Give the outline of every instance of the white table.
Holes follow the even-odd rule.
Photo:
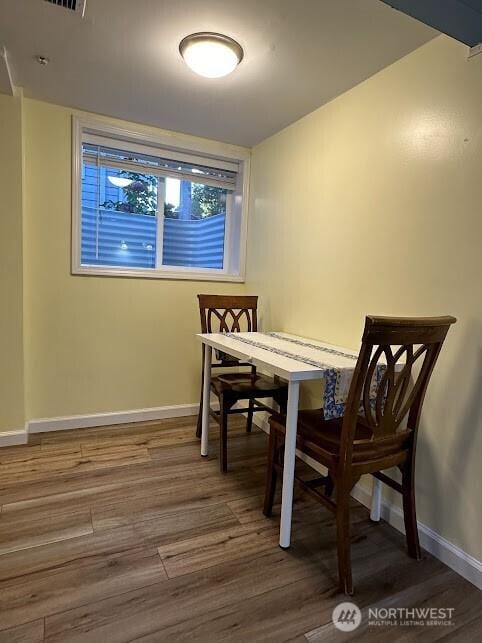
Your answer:
[[[290,547],[291,524],[296,448],[296,439],[300,381],[325,379],[327,368],[335,368],[342,373],[345,385],[349,385],[350,375],[354,370],[356,353],[350,350],[324,343],[317,340],[303,338],[283,333],[211,333],[197,335],[205,347],[201,456],[208,456],[209,413],[212,349],[220,350],[255,366],[264,372],[277,375],[288,382],[288,401],[287,408],[280,532],[279,545],[284,548]],[[371,516],[372,520],[380,520],[380,482],[374,479]]]

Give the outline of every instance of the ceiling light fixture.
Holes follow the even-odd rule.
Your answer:
[[[232,72],[242,60],[244,53],[242,47],[234,40],[224,35],[210,32],[199,32],[187,36],[180,42],[179,49],[181,55],[188,66],[196,73],[205,77],[212,78],[216,78],[224,76]]]

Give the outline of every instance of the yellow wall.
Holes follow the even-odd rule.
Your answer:
[[[0,314],[0,431],[23,429],[24,416],[22,309],[22,125],[21,100],[4,94],[0,94],[0,299],[1,303]]]
[[[34,418],[124,410],[197,402],[199,397],[200,348],[194,336],[199,326],[196,295],[200,292],[242,292],[245,285],[199,282],[101,277],[70,276],[71,187],[71,110],[34,100],[24,100],[26,182],[25,233],[25,302],[26,390],[27,418]]]
[[[271,327],[358,348],[365,314],[422,315],[453,314],[460,319],[449,335],[429,390],[421,425],[417,466],[419,519],[472,555],[482,559],[481,475],[482,444],[482,55],[467,62],[467,48],[443,35],[254,148],[253,157],[247,287],[263,295],[266,319]]]

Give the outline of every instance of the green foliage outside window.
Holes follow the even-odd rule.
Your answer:
[[[99,205],[103,208],[134,214],[140,214],[152,216],[156,216],[157,212],[157,196],[158,180],[156,176],[148,175],[140,173],[122,170],[119,174],[120,177],[130,179],[132,182],[123,189],[124,201],[118,201],[108,200]],[[173,204],[166,203],[164,207],[164,216],[171,218],[176,217]]]
[[[103,208],[133,214],[140,214],[152,216],[156,216],[157,210],[158,177],[130,171],[120,170],[119,177],[130,179],[131,183],[123,189],[124,201],[107,200],[99,205]],[[191,183],[191,215],[193,219],[200,219],[226,212],[226,190],[196,183]],[[164,203],[164,217],[169,218],[178,218],[179,214],[172,203]]]
[[[204,218],[215,215],[225,213],[226,209],[226,190],[214,187],[193,183],[191,192],[192,200],[192,218]]]

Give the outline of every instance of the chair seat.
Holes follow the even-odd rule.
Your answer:
[[[300,411],[298,417],[297,440],[297,448],[304,453],[325,464],[338,460],[341,442],[341,431],[343,418],[325,420],[322,409]],[[399,452],[404,447],[408,448],[408,443],[412,434],[409,430],[400,431],[394,435],[390,435],[386,438],[378,438],[375,445],[372,430],[364,421],[363,417],[360,417],[356,427],[353,445],[353,454],[352,461],[357,462],[386,457]],[[270,424],[279,432],[285,433],[284,419],[280,415],[275,415],[270,418]]]
[[[282,382],[276,382],[271,378],[260,375],[251,375],[251,373],[227,373],[211,378],[211,386],[213,390],[218,396],[222,394],[229,395],[240,399],[272,397],[287,387],[287,384]]]

